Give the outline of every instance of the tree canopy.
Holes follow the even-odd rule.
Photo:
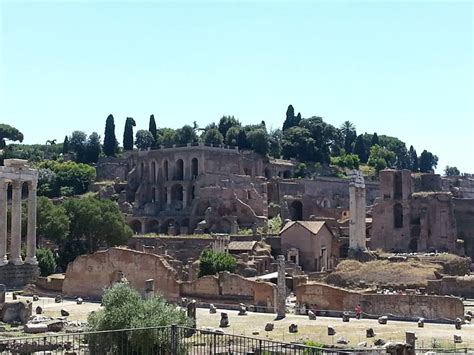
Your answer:
[[[118,142],[116,138],[115,131],[115,127],[114,118],[112,114],[111,114],[106,118],[106,123],[104,135],[104,139],[103,150],[105,155],[108,156],[114,156],[116,153],[118,149]]]
[[[17,129],[9,125],[5,124],[0,124],[0,149],[4,148],[6,145],[6,140],[22,142],[24,138],[23,134]]]

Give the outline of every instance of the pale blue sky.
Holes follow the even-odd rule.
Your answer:
[[[384,2],[322,1],[167,2],[161,1],[124,2],[104,1],[23,1],[1,0],[1,33],[0,122],[14,125],[24,133],[26,143],[41,143],[54,138],[60,141],[74,130],[96,131],[103,136],[106,116],[111,112],[115,118],[118,138],[121,142],[125,117],[133,116],[139,128],[147,128],[150,113],[155,114],[158,126],[179,127],[196,121],[202,126],[226,114],[233,114],[246,124],[266,120],[267,126],[280,127],[289,103],[305,117],[319,115],[336,127],[346,120],[353,121],[360,133],[364,132],[393,135],[414,146],[419,154],[425,148],[440,156],[438,172],[446,165],[456,165],[464,172],[474,172],[474,72],[473,29],[474,7],[472,1],[388,1]]]

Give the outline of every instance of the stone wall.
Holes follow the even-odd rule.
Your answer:
[[[65,275],[65,279],[63,285],[63,294],[67,296],[78,296],[97,299],[101,297],[105,288],[110,287],[117,279],[119,272],[123,273],[125,278],[129,281],[132,286],[143,294],[146,279],[154,279],[156,292],[163,295],[167,300],[175,300],[179,298],[179,287],[177,273],[166,261],[162,256],[120,248],[111,248],[105,251],[100,251],[90,255],[84,255],[77,257],[75,261],[69,264]]]
[[[24,264],[20,265],[14,265],[10,263],[0,267],[0,284],[4,284],[8,287],[15,287],[24,286],[28,283],[31,283],[35,281],[39,275],[39,269],[37,265]]]
[[[38,287],[46,291],[52,291],[60,293],[62,292],[62,289],[64,280],[64,276],[60,275],[53,275],[55,276],[43,277],[39,277],[35,283],[37,287]]]
[[[96,180],[99,181],[110,180],[114,180],[118,178],[123,181],[127,179],[128,167],[126,158],[110,157],[103,157],[98,160],[96,167]]]
[[[253,281],[238,275],[226,272],[222,272],[217,276],[206,276],[190,282],[181,282],[180,287],[180,293],[182,297],[194,298],[201,302],[223,304],[234,304],[243,303],[256,306],[262,311],[273,312],[274,308],[274,300],[276,289],[276,285],[267,282]]]
[[[474,298],[474,276],[445,276],[441,279],[433,280],[428,280],[427,291],[428,293],[432,293],[440,295],[451,295],[468,298]]]
[[[373,315],[391,315],[409,318],[423,317],[427,319],[448,319],[453,320],[458,317],[463,317],[464,313],[464,307],[461,299],[455,297],[441,296],[411,295],[398,295],[366,294],[335,287],[320,283],[306,283],[296,287],[295,292],[298,302],[306,304],[318,310],[349,311],[353,311],[357,304],[361,304],[364,312]]]
[[[456,224],[457,230],[457,237],[464,241],[465,254],[470,257],[474,261],[474,198],[454,198],[454,216]]]

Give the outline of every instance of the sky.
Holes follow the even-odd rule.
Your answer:
[[[134,117],[138,129],[147,129],[150,114],[154,114],[159,127],[177,128],[195,121],[202,127],[224,115],[234,115],[245,124],[266,121],[267,127],[281,128],[289,103],[304,117],[322,116],[326,122],[339,127],[346,119],[354,123],[358,132],[385,134],[397,137],[415,148],[419,155],[425,148],[440,157],[437,172],[442,172],[446,165],[456,166],[463,172],[474,172],[474,2],[470,1],[234,1],[38,1],[0,0],[0,122],[14,126],[24,133],[26,143],[43,143],[54,138],[60,142],[73,131],[98,132],[103,138],[106,116],[114,114],[117,138],[121,141],[126,116]]]

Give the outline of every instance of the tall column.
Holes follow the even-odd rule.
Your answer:
[[[34,180],[28,183],[28,214],[27,237],[27,253],[26,257],[25,262],[29,264],[35,265],[39,264],[36,258],[36,229],[37,207],[37,182],[38,181]]]
[[[349,185],[350,205],[349,239],[349,249],[354,250],[359,250],[366,251],[366,227],[365,223],[366,211],[366,196],[364,179],[360,171],[353,171]]]
[[[24,263],[21,257],[21,189],[22,185],[20,180],[12,180],[12,197],[11,220],[11,239],[10,258],[10,262],[16,265],[20,265]]]
[[[0,180],[0,266],[6,265],[8,263],[7,256],[7,191],[8,183],[4,180]]]
[[[277,315],[276,319],[281,319],[285,318],[286,314],[286,288],[285,265],[285,259],[283,255],[277,255],[277,273],[278,277],[277,281],[277,298],[276,303]]]

